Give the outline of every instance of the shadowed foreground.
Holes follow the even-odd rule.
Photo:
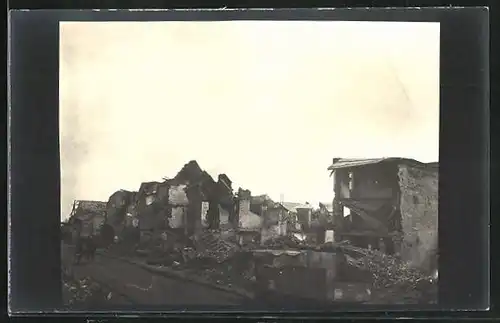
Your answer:
[[[162,306],[176,308],[185,306],[204,307],[232,307],[248,301],[241,296],[206,286],[153,273],[136,265],[112,258],[97,254],[93,262],[84,262],[79,265],[73,265],[73,247],[64,244],[62,254],[63,267],[76,279],[82,279],[89,276],[98,283],[104,285],[112,294],[107,307],[122,307],[128,305],[139,305],[141,309],[145,307]]]

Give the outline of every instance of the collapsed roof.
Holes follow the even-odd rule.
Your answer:
[[[102,212],[106,210],[106,202],[99,201],[85,200],[76,200],[74,205],[74,209],[82,210],[83,211],[93,213],[98,213]]]

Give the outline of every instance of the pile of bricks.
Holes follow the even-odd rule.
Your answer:
[[[196,244],[196,248],[198,252],[197,257],[204,258],[210,258],[214,259],[218,263],[222,263],[236,253],[240,249],[237,245],[229,242],[220,238],[216,233],[206,232],[197,239]]]

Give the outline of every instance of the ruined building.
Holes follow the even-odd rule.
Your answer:
[[[240,243],[260,241],[263,235],[265,240],[287,233],[288,227],[287,217],[289,210],[281,204],[273,202],[268,196],[262,196],[252,197],[251,192],[240,188],[237,195],[233,193],[232,182],[226,174],[219,174],[216,181],[205,171],[201,169],[196,161],[192,160],[183,166],[174,178],[166,178],[161,182],[145,182],[141,184],[137,192],[132,192],[120,190],[111,195],[107,204],[108,223],[113,229],[115,234],[121,239],[125,232],[138,231],[139,239],[144,242],[149,241],[164,240],[166,236],[181,243],[187,238],[196,241],[202,241],[207,234],[216,235]]]
[[[134,192],[123,190],[119,190],[111,195],[109,199],[106,206],[106,223],[112,227],[115,235],[120,236],[124,228],[128,225],[130,225],[127,220],[131,217],[127,215],[130,213],[128,211],[129,206],[133,204],[135,200],[135,196],[136,192]]]
[[[350,240],[352,244],[362,247],[379,249],[389,254],[397,254],[404,260],[415,266],[432,270],[436,263],[438,236],[438,163],[426,164],[411,159],[395,158],[367,159],[345,159],[335,158],[329,169],[333,177],[334,187],[334,224],[336,240]]]
[[[170,237],[183,239],[201,234],[203,230],[208,229],[215,230],[226,229],[236,222],[234,198],[232,190],[232,182],[226,174],[220,174],[216,182],[207,172],[202,170],[196,161],[191,161],[184,165],[174,178],[165,180],[161,182],[145,182],[141,184],[137,192],[118,191],[111,196],[108,205],[109,220],[118,234],[124,227],[137,225],[142,242],[153,239],[159,239],[166,234]]]
[[[75,200],[73,206],[72,210],[67,224],[71,227],[73,238],[74,240],[78,236],[85,236],[96,235],[101,227],[105,223],[106,215],[106,202],[85,200]]]
[[[250,190],[245,190],[240,188],[238,191],[237,197],[235,198],[237,223],[236,229],[239,243],[244,244],[248,242],[252,242],[260,240],[261,221],[261,217],[257,214],[251,211],[251,202],[252,198]]]

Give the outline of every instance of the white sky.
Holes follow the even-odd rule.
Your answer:
[[[164,176],[174,176],[187,161],[194,159],[216,179],[217,173],[224,172],[239,186],[249,189],[255,194],[266,193],[278,201],[282,193],[286,201],[306,202],[331,201],[334,193],[327,169],[333,157],[372,157],[389,156],[414,158],[425,162],[438,160],[439,132],[439,23],[271,21],[231,21],[227,22],[63,22],[60,27],[60,117],[62,218],[67,217],[74,199],[106,200],[117,189],[137,190],[141,182],[159,180]]]

